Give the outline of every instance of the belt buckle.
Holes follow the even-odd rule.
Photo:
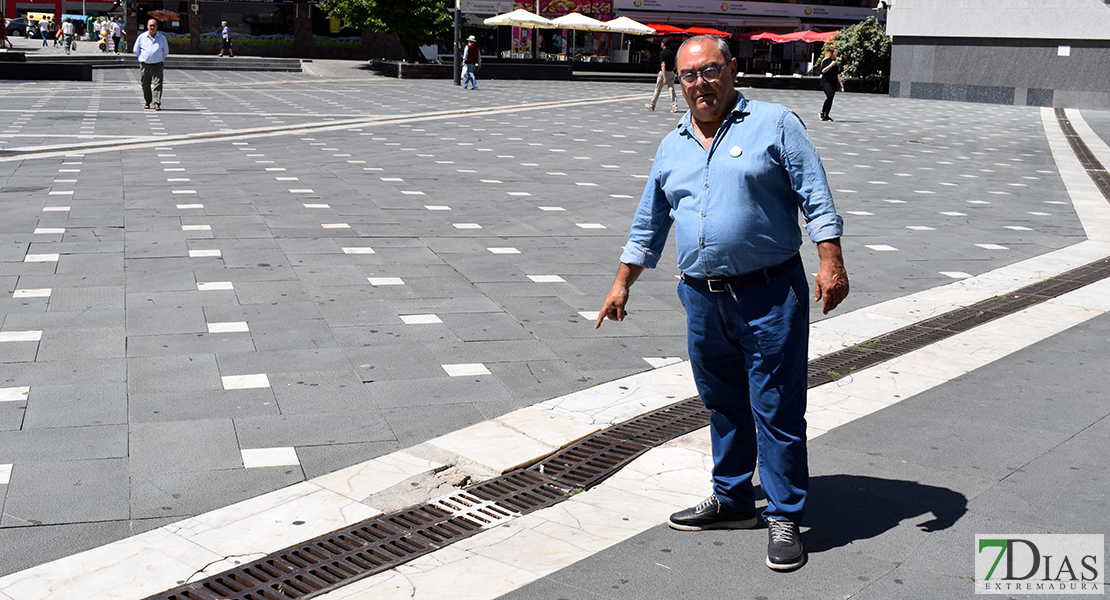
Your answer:
[[[726,280],[722,279],[707,279],[708,288],[711,292],[718,293],[726,292],[728,289],[728,284]]]

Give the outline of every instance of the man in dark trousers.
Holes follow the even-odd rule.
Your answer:
[[[149,109],[152,104],[156,111],[161,111],[161,98],[163,85],[164,61],[168,55],[168,43],[164,35],[159,31],[156,19],[150,19],[147,24],[147,33],[139,34],[134,46],[134,53],[138,58],[140,66],[141,84],[145,102],[144,109]]]
[[[746,99],[733,88],[738,67],[724,39],[699,35],[684,42],[677,55],[678,75],[690,110],[661,142],[622,254],[616,278],[594,327],[600,327],[604,319],[623,321],[630,288],[645,268],[655,267],[674,225],[679,267],[683,274],[677,291],[686,311],[689,360],[699,394],[710,413],[713,493],[704,502],[670,516],[669,525],[677,530],[752,529],[759,523],[752,478],[758,465],[761,489],[768,502],[762,513],[768,528],[767,567],[785,571],[802,566],[806,560],[799,529],[808,493],[806,410],[809,313],[807,276],[800,257],[799,212],[819,255],[814,297],[828,314],[850,291],[839,244],[844,220],[836,213],[826,175],[817,152],[799,117],[785,107]]]
[[[840,75],[840,65],[838,57],[838,50],[834,47],[830,46],[825,55],[824,60],[820,63],[821,73],[821,87],[826,96],[826,99],[822,107],[820,117],[822,121],[832,121],[830,113],[834,97],[837,91],[843,89],[843,84]]]
[[[676,53],[669,48],[669,44],[667,40],[663,40],[661,43],[662,50],[660,54],[660,70],[657,76],[656,86],[654,94],[650,103],[644,104],[647,109],[654,111],[659,97],[664,85],[670,88],[671,100],[671,113],[678,112],[677,98],[674,85],[675,73],[675,65]]]
[[[480,53],[476,45],[476,37],[472,35],[468,37],[468,43],[463,52],[463,89],[467,89],[467,84],[470,83],[473,89],[477,90],[476,76],[476,72],[481,63]]]

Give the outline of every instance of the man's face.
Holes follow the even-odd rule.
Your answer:
[[[676,59],[676,65],[680,79],[685,74],[695,74],[712,67],[720,67],[719,77],[714,82],[706,82],[703,76],[698,76],[692,86],[680,80],[683,94],[690,108],[694,119],[705,122],[713,122],[727,114],[735,102],[735,93],[733,83],[736,71],[735,58],[726,63],[723,56],[714,42],[697,42],[682,47]]]
[[[157,21],[153,19],[150,19],[147,24],[147,28],[148,32],[152,35],[157,31]]]

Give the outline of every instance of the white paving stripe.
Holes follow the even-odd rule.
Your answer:
[[[200,578],[233,567],[229,554],[239,563],[377,515],[373,495],[412,476],[445,468],[444,445],[475,455],[490,449],[451,441],[450,434],[436,439],[437,459],[420,458],[420,445],[121,541],[0,578],[0,590],[14,600],[45,598],[139,599],[175,586],[179,580]],[[494,598],[665,521],[667,514],[703,498],[709,491],[707,435],[701,430],[650,451],[594,489],[391,570],[320,597],[325,598],[440,598],[446,588],[457,598]],[[810,391],[812,409],[811,432],[814,436],[1003,357],[1110,310],[1110,282],[1104,280]],[[979,275],[814,323],[811,335],[811,358],[998,294],[1110,255],[1110,208],[1073,157],[1054,119],[1045,119],[1049,142],[1074,203],[1100,199],[1077,211],[1091,240]],[[688,363],[684,361],[537,404],[479,426],[511,429],[506,438],[522,442],[520,460],[582,437],[574,427],[595,428],[622,421],[695,394]],[[282,526],[307,516],[311,519],[297,528]],[[462,455],[457,464],[476,460]]]

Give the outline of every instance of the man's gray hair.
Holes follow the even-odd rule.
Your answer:
[[[723,55],[725,64],[729,63],[733,57],[731,53],[727,39],[722,37],[710,35],[697,35],[684,41],[679,48],[677,53],[680,53],[685,46],[696,43],[711,42],[715,44],[722,55]]]

